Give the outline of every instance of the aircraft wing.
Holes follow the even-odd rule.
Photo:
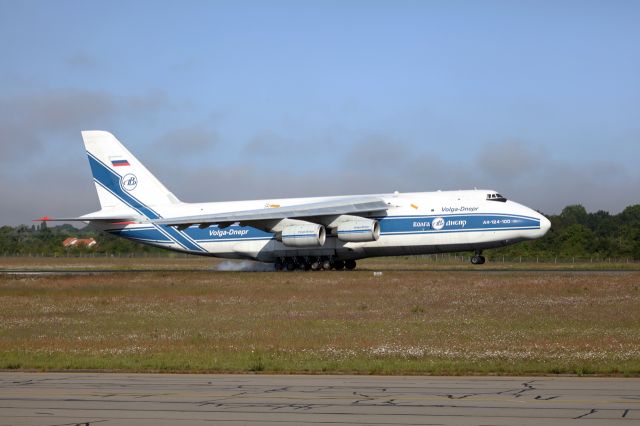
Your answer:
[[[175,226],[182,228],[198,224],[204,227],[214,224],[227,225],[238,222],[245,224],[259,221],[330,216],[348,214],[355,215],[373,212],[386,211],[390,206],[380,197],[348,197],[339,199],[289,206],[220,213],[205,215],[188,216],[153,220],[151,222],[157,224]]]

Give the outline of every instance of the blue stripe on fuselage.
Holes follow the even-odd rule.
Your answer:
[[[540,229],[539,219],[518,215],[494,214],[468,214],[464,215],[395,216],[378,218],[382,235],[396,235],[429,234],[459,232],[476,232],[522,230]],[[198,243],[262,240],[269,240],[275,238],[274,234],[250,227],[233,225],[221,229],[216,226],[202,229],[195,225],[182,231]],[[433,221],[438,218],[442,218],[441,229],[433,229]]]
[[[407,233],[434,233],[470,231],[480,231],[478,232],[506,230],[539,229],[540,225],[539,219],[518,215],[494,214],[462,214],[458,215],[441,215],[417,216],[385,217],[379,219],[381,235],[385,235]]]
[[[134,240],[146,241],[147,242],[169,243],[174,242],[164,234],[154,227],[147,227],[143,228],[133,227],[127,227],[127,228],[111,230],[107,231],[115,235]]]

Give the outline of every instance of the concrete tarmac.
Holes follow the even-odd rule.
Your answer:
[[[426,377],[404,376],[351,376],[148,374],[1,372],[0,377],[0,425],[135,425],[268,424],[429,425],[507,425],[640,424],[640,379],[560,377]]]

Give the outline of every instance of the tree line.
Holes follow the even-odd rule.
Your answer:
[[[607,258],[640,260],[640,204],[626,207],[621,213],[613,215],[605,211],[590,213],[581,205],[571,205],[564,208],[560,214],[547,216],[551,220],[552,228],[543,238],[488,251],[485,254],[490,257],[504,256],[508,258],[522,257],[529,258]],[[29,226],[23,225],[15,227],[7,226],[0,227],[0,255],[23,255],[34,254],[54,256],[58,255],[92,253],[121,255],[126,254],[167,253],[165,250],[141,244],[98,231],[89,225],[79,230],[69,225],[49,226],[44,222],[40,224]],[[68,237],[85,238],[93,238],[99,243],[92,248],[80,247],[64,248],[61,242]]]
[[[602,210],[589,214],[582,205],[571,205],[564,208],[560,214],[547,216],[550,220],[552,225],[548,233],[542,238],[494,250],[490,254],[509,257],[544,258],[578,258],[582,259],[593,258],[605,259],[607,258],[640,260],[640,204],[627,207],[618,214],[614,215]]]
[[[141,244],[103,232],[97,230],[89,225],[79,229],[67,224],[56,226],[48,226],[46,221],[36,225],[27,226],[21,225],[16,227],[6,226],[0,227],[0,255],[38,255],[53,256],[76,255],[92,253],[105,254],[132,254],[155,253],[165,253],[166,250]],[[94,238],[98,243],[92,247],[79,246],[69,247],[63,247],[63,241],[70,237],[82,239]]]

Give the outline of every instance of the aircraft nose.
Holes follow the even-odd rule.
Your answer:
[[[550,228],[551,226],[551,222],[545,216],[541,215],[540,216],[540,224],[541,236],[546,234]]]

